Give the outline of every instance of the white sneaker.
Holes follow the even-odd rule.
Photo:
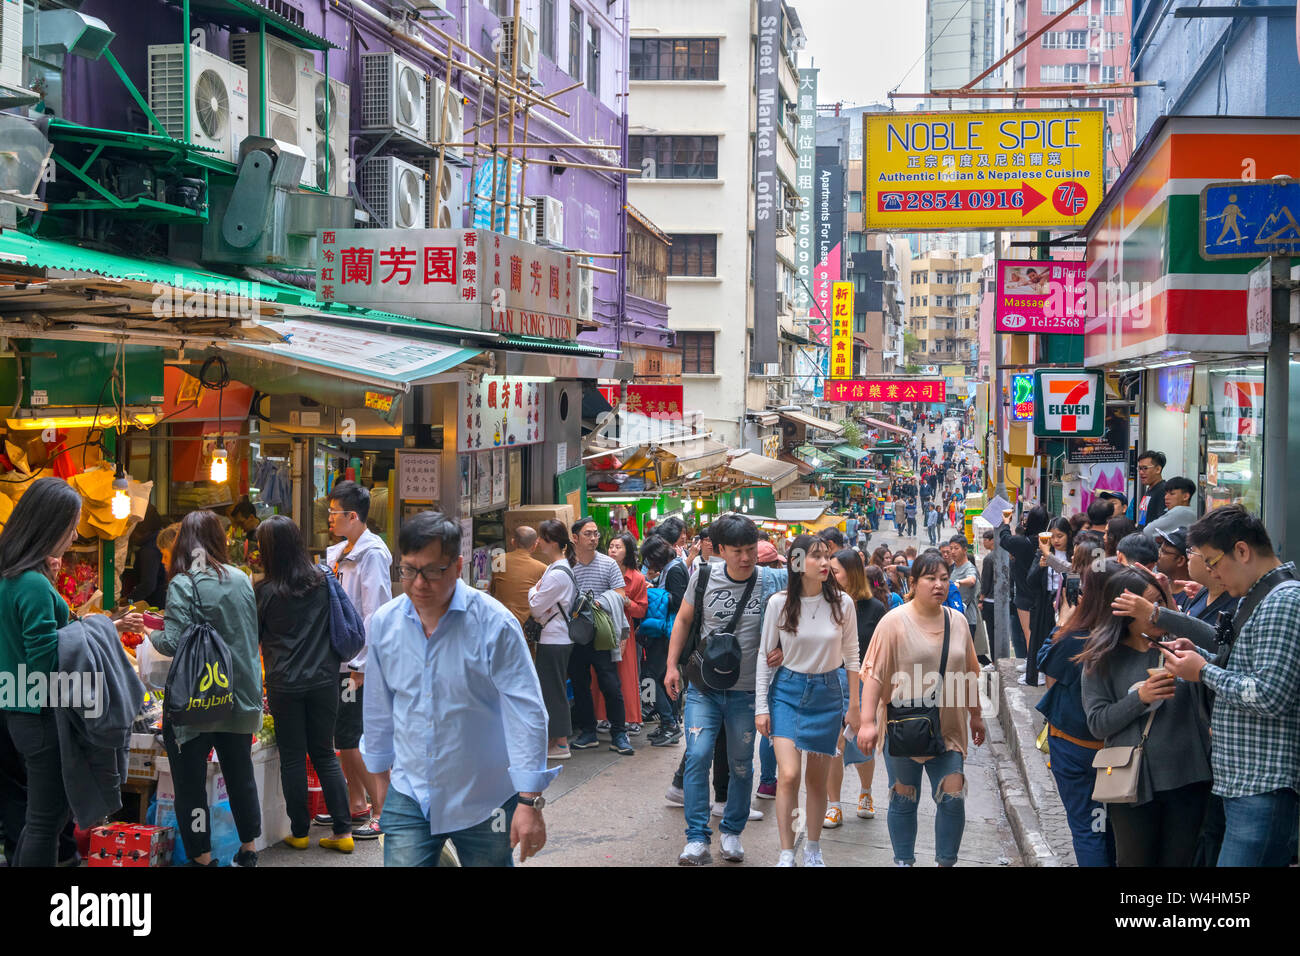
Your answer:
[[[748,817],[749,821],[753,821],[762,820],[764,817],[764,812],[760,810],[751,807]]]
[[[1027,665],[1027,661],[1022,659],[1017,663],[1016,667],[1019,672],[1024,673],[1026,669]]]
[[[795,859],[795,850],[781,850],[778,862],[774,865],[777,867],[788,867],[793,868],[796,866]]]
[[[812,848],[806,845],[804,851],[804,867],[827,867],[823,859],[820,847]]]
[[[712,863],[709,845],[702,841],[689,841],[679,856],[679,865],[695,866],[707,865]]]
[[[744,851],[738,834],[723,833],[721,843],[721,855],[725,861],[739,863],[744,861]]]
[[[669,806],[684,807],[684,792],[681,788],[670,786],[665,795],[665,799]]]
[[[726,807],[726,802],[714,802],[711,808],[711,816],[720,818],[724,816]],[[749,810],[748,821],[754,821],[761,820],[765,817],[763,811],[752,808]]]

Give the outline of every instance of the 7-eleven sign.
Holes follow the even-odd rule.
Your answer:
[[[1035,371],[1035,401],[1034,434],[1039,437],[1100,437],[1104,432],[1104,374],[1101,370],[1078,369],[1053,369]]]

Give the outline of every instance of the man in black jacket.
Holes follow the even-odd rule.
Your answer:
[[[1141,485],[1136,513],[1136,522],[1140,528],[1162,516],[1166,511],[1165,496],[1165,487],[1162,474],[1167,458],[1163,452],[1148,450],[1140,454],[1137,462],[1138,476]]]
[[[982,537],[983,545],[986,551],[981,563],[980,594],[980,610],[987,636],[991,659],[995,661],[1000,657],[1006,656],[1005,649],[997,646],[996,641],[994,591],[995,583],[994,550],[996,538],[993,530],[986,530]]]

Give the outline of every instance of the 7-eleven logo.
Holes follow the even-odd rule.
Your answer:
[[[1056,430],[1064,433],[1079,432],[1079,418],[1086,418],[1091,422],[1093,406],[1090,396],[1095,379],[1090,377],[1084,379],[1062,378],[1050,378],[1045,381],[1046,391],[1046,409],[1049,419],[1059,417],[1059,425]]]

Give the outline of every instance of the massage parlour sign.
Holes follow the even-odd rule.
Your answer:
[[[470,229],[341,229],[318,231],[317,296],[324,303],[336,302],[380,310],[462,328],[574,342],[578,333],[579,265],[576,256],[490,231]]]
[[[1100,370],[1078,368],[1042,370],[1035,371],[1033,395],[1034,407],[1034,435],[1038,437],[1099,437],[1104,433],[1105,411],[1104,373]]]

